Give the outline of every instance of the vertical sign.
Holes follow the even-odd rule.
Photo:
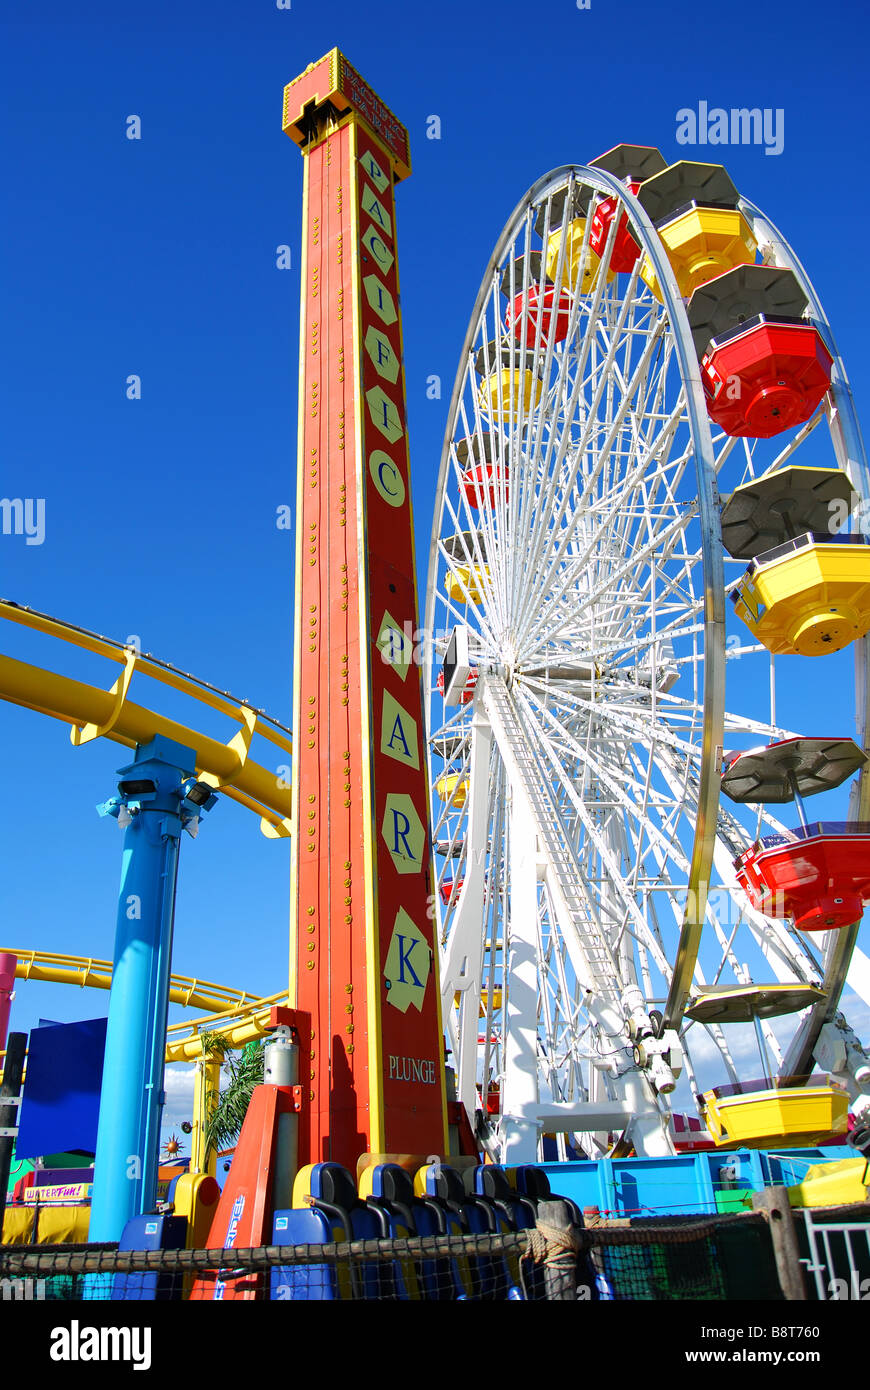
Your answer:
[[[293,786],[294,824],[291,893],[291,997],[297,1008],[311,1013],[312,1029],[301,1059],[300,1079],[308,1088],[307,1116],[300,1139],[300,1163],[334,1159],[352,1169],[363,1152],[444,1152],[445,1104],[438,982],[428,879],[427,802],[420,676],[413,644],[417,616],[393,185],[410,171],[406,132],[336,49],[285,89],[284,130],[303,147],[305,162],[300,368]]]

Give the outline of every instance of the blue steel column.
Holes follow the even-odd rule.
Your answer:
[[[196,752],[168,739],[156,736],[149,744],[138,746],[133,764],[119,770],[119,795],[99,808],[101,814],[116,816],[125,827],[122,866],[95,1164],[89,1237],[90,1241],[118,1241],[129,1218],[154,1208],[156,1193],[173,926],[180,833],[216,800],[212,795],[202,806],[188,801]]]

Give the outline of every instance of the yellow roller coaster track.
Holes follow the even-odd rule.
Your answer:
[[[262,832],[273,839],[291,834],[291,796],[289,770],[292,742],[289,730],[250,705],[150,655],[13,602],[0,599],[0,617],[99,655],[123,667],[120,675],[108,691],[6,656],[0,656],[0,698],[71,724],[71,741],[77,746],[102,736],[132,748],[160,734],[196,750],[198,776],[232,799],[259,815]],[[241,727],[227,745],[131,701],[128,696],[133,675],[144,675],[226,715]],[[249,758],[249,751],[254,734],[265,738],[278,750],[282,760],[280,775]]]
[[[264,1035],[267,1030],[271,1005],[287,1003],[287,991],[264,997],[199,979],[173,974],[170,980],[170,1001],[181,1006],[210,1010],[205,1017],[172,1025],[168,1029],[166,1062],[189,1062],[205,1054],[204,1044],[210,1032],[219,1033],[231,1048],[237,1048]],[[0,946],[0,953],[9,952],[17,957],[16,978],[107,990],[111,988],[112,962],[94,958]]]
[[[171,1025],[167,1032],[166,1062],[191,1062],[204,1055],[210,1034],[219,1033],[224,1039],[228,1048],[237,1049],[266,1035],[269,1023],[269,1017],[272,1006],[288,1004],[288,994],[286,990],[276,994],[198,1019]]]
[[[111,988],[112,962],[94,958],[10,947],[0,947],[0,954],[7,952],[17,956],[16,979],[67,984],[106,990]],[[173,974],[170,981],[170,1001],[185,1007],[208,1010],[212,1012],[234,1011],[260,999],[258,995],[200,979]]]
[[[0,698],[71,724],[71,741],[76,747],[102,736],[131,748],[159,734],[196,750],[196,774],[231,799],[259,815],[261,829],[269,838],[285,838],[292,832],[289,765],[293,745],[290,730],[251,705],[139,650],[14,602],[0,599],[0,617],[110,660],[123,669],[108,691],[0,654]],[[203,980],[172,974],[169,1000],[180,1005],[211,1011],[205,1017],[168,1029],[166,1062],[192,1061],[204,1055],[203,1036],[217,1030],[234,1049],[266,1033],[270,1005],[287,1001],[286,991],[264,998]],[[227,716],[240,727],[227,745],[128,699],[133,675],[146,676]],[[87,957],[9,948],[18,957],[17,978],[106,989],[111,987],[112,962]],[[248,757],[253,736],[261,736],[275,747],[282,761],[281,776]]]

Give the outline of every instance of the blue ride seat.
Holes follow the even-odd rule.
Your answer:
[[[584,1224],[580,1208],[573,1200],[551,1191],[548,1175],[541,1169],[533,1165],[521,1165],[514,1170],[517,1192],[531,1201],[536,1209],[539,1201],[559,1200],[564,1201],[571,1212],[574,1224],[581,1228]]]
[[[511,1231],[519,1231],[532,1228],[536,1225],[536,1208],[534,1203],[511,1187],[506,1171],[498,1165],[486,1164],[469,1171],[472,1192],[489,1203],[506,1223]],[[510,1251],[505,1255],[511,1283],[518,1286],[525,1282],[520,1266],[520,1254],[516,1251]]]
[[[306,1301],[336,1301],[352,1297],[348,1280],[333,1262],[291,1265],[273,1267],[270,1278],[270,1299],[275,1300]],[[313,1206],[296,1209],[276,1210],[273,1219],[272,1244],[277,1245],[320,1245],[343,1241],[347,1231],[337,1216]]]
[[[521,1165],[514,1170],[517,1192],[532,1205],[535,1211],[535,1222],[531,1223],[536,1225],[538,1204],[542,1201],[563,1201],[568,1208],[574,1225],[583,1230],[585,1224],[580,1207],[572,1200],[551,1191],[548,1175],[535,1165]],[[591,1299],[596,1300],[612,1297],[606,1290],[607,1281],[602,1281],[597,1261],[587,1252],[579,1254],[577,1264],[578,1283],[589,1287]],[[524,1280],[530,1300],[546,1297],[541,1269],[524,1267]]]
[[[487,1201],[509,1222],[511,1229],[517,1231],[534,1227],[536,1220],[536,1205],[531,1199],[512,1188],[505,1169],[497,1165],[485,1164],[471,1170],[472,1192]]]
[[[293,1209],[275,1214],[275,1244],[315,1244],[380,1238],[382,1231],[375,1214],[359,1199],[352,1175],[341,1165],[333,1161],[304,1166],[296,1176],[293,1189]],[[273,1276],[272,1287],[283,1290],[274,1297],[320,1301],[338,1299],[377,1299],[382,1297],[381,1267],[377,1259],[341,1264],[329,1263],[301,1266],[290,1279],[290,1270],[282,1267],[280,1280]],[[314,1219],[303,1220],[307,1213],[314,1213]],[[276,1225],[280,1215],[283,1224]]]
[[[119,1251],[162,1250],[185,1249],[187,1236],[187,1219],[181,1216],[146,1214],[131,1218],[125,1225],[118,1247]],[[183,1297],[184,1273],[148,1271],[115,1274],[112,1281],[111,1299],[117,1300],[154,1301],[179,1300]]]
[[[380,1213],[388,1228],[383,1233],[393,1239],[411,1236],[434,1236],[444,1233],[432,1210],[414,1194],[412,1175],[398,1164],[387,1163],[374,1166],[363,1173],[360,1184],[360,1193],[373,1209]],[[466,1297],[472,1288],[467,1269],[463,1278],[463,1262],[449,1259],[421,1259],[416,1261],[400,1260],[394,1265],[398,1298],[421,1298],[428,1301],[453,1300]],[[457,1217],[454,1230],[448,1233],[461,1234],[461,1225]]]
[[[428,1165],[418,1170],[414,1184],[415,1191],[434,1213],[442,1228],[441,1233],[447,1233],[447,1223],[458,1218],[462,1231],[468,1234],[504,1234],[511,1230],[509,1222],[486,1198],[467,1193],[461,1174],[449,1167],[438,1163]],[[514,1281],[504,1256],[494,1255],[477,1255],[468,1257],[474,1298],[483,1300],[506,1299]]]

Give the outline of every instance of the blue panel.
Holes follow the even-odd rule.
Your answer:
[[[16,1152],[19,1158],[79,1150],[85,1153],[95,1153],[107,1020],[100,1018],[72,1024],[55,1024],[32,1030],[29,1038],[27,1067]]]
[[[47,1186],[77,1184],[90,1184],[93,1180],[93,1166],[79,1168],[71,1167],[45,1167],[34,1170],[34,1185],[38,1187]]]
[[[713,1206],[713,1190],[707,1186],[707,1192],[699,1181],[700,1172],[709,1180],[705,1164],[696,1164],[697,1154],[636,1159],[613,1159],[614,1182],[616,1194],[615,1210],[620,1217],[636,1217],[654,1215],[664,1209],[689,1215]]]
[[[715,1211],[716,1192],[736,1188],[759,1190],[770,1184],[792,1185],[802,1181],[810,1164],[848,1156],[849,1151],[841,1146],[822,1148],[784,1149],[768,1152],[755,1150],[709,1151],[665,1157],[589,1160],[535,1165],[547,1174],[554,1195],[570,1198],[579,1206],[597,1206],[601,1212],[624,1217],[636,1217],[667,1214],[689,1215]]]
[[[307,1301],[335,1301],[342,1297],[335,1266],[325,1263],[282,1266],[271,1269],[270,1296],[272,1300]],[[274,1213],[272,1241],[273,1245],[324,1244],[345,1239],[345,1231],[323,1212],[313,1208],[279,1210]]]
[[[183,1217],[149,1214],[132,1218],[125,1226],[118,1250],[169,1250],[186,1248],[187,1222]],[[143,1301],[181,1299],[184,1275],[180,1274],[147,1272],[114,1275],[111,1299]]]

